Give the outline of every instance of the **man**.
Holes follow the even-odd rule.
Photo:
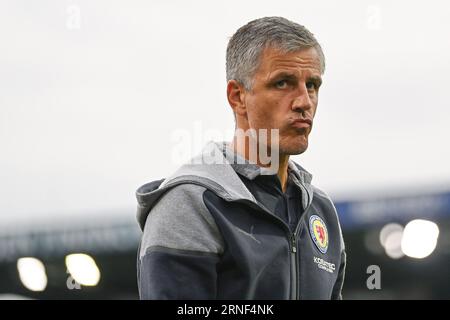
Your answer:
[[[201,154],[180,168],[169,178],[149,183],[137,189],[138,219],[143,232],[138,259],[138,278],[140,297],[144,299],[340,299],[346,261],[344,244],[336,210],[330,198],[322,191],[311,185],[312,175],[288,157],[306,151],[318,102],[318,94],[325,63],[321,47],[313,35],[304,27],[281,17],[267,17],[252,21],[238,30],[229,41],[227,52],[227,97],[236,119],[236,133],[231,142],[209,143]],[[260,136],[237,133],[252,131],[257,133],[274,129],[277,134],[264,141]],[[261,151],[267,151],[269,162],[263,160]]]

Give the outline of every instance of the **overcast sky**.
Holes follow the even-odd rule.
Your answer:
[[[181,129],[195,140],[195,134],[208,138],[206,131],[214,131],[229,141],[234,126],[232,113],[226,99],[225,52],[228,39],[240,26],[255,18],[278,15],[303,24],[315,34],[324,49],[327,65],[309,151],[293,158],[313,174],[313,183],[338,199],[351,198],[365,192],[393,193],[414,190],[425,191],[450,187],[450,106],[448,100],[450,64],[450,5],[445,1],[222,1],[167,1],[56,0],[50,1],[0,0],[0,222],[89,214],[134,216],[135,201],[134,192],[142,183],[168,176],[180,163],[173,156]],[[195,144],[192,152],[200,151]]]

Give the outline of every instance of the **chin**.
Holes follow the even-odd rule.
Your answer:
[[[308,146],[308,142],[307,140],[305,141],[300,141],[302,142],[294,141],[291,143],[288,142],[283,144],[280,148],[280,154],[292,155],[296,155],[304,153],[307,150]]]
[[[288,131],[280,133],[279,142],[279,153],[287,155],[298,155],[303,153],[307,150],[308,146],[308,142],[309,132],[305,130],[299,131]]]

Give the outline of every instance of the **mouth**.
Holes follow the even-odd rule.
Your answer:
[[[303,119],[290,119],[289,121],[291,126],[292,126],[296,128],[308,128],[312,127],[312,120],[307,118]]]

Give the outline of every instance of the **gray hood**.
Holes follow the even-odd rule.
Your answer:
[[[143,231],[145,222],[149,213],[160,197],[168,190],[180,184],[187,183],[199,185],[204,187],[214,192],[220,197],[227,201],[248,200],[258,205],[256,200],[239,177],[236,172],[244,173],[248,178],[252,179],[261,174],[275,174],[267,169],[250,163],[244,159],[245,164],[240,164],[243,162],[233,163],[232,159],[237,156],[228,147],[228,142],[215,142],[211,141],[206,144],[202,152],[183,165],[168,178],[154,181],[143,185],[136,192],[136,197],[138,202],[137,215],[137,219]],[[313,197],[313,188],[311,184],[312,175],[292,160],[289,160],[289,168],[294,171],[296,176],[302,185],[307,196],[302,198],[307,202],[303,204],[306,208],[312,201]]]

